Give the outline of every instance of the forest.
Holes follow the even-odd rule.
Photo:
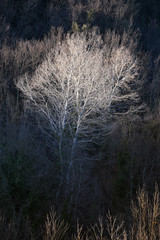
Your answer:
[[[158,240],[160,236],[160,75],[160,0],[154,0],[4,0],[0,4],[0,187],[0,240]]]

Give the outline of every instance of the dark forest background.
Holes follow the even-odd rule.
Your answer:
[[[83,236],[78,228],[79,237],[75,235],[77,218],[87,232],[87,226],[95,223],[99,216],[104,216],[109,209],[113,215],[123,214],[127,230],[133,221],[131,217],[131,202],[136,200],[137,191],[142,188],[149,192],[150,197],[155,191],[155,184],[160,185],[160,41],[160,0],[154,0],[38,0],[5,0],[0,2],[0,215],[0,239],[72,239],[96,239],[159,239],[153,236],[143,237],[117,237],[100,238]],[[65,185],[59,188],[61,171],[59,165],[59,157],[55,142],[41,128],[36,114],[26,109],[24,93],[15,85],[23,75],[33,76],[37,69],[50,54],[51,49],[55,49],[58,43],[65,41],[66,35],[87,34],[95,30],[102,38],[108,52],[110,48],[118,47],[122,45],[130,48],[132,53],[139,59],[140,65],[138,72],[141,84],[137,91],[139,95],[139,103],[140,107],[133,115],[127,114],[128,105],[120,106],[113,103],[112,108],[116,116],[110,119],[106,126],[106,133],[102,141],[95,141],[82,148],[77,146],[77,156],[82,153],[84,181],[80,189],[77,179],[73,188],[81,190],[65,190]],[[65,145],[63,155],[64,160],[67,152]],[[62,217],[56,219],[54,211]],[[50,215],[47,223],[46,216],[50,210]],[[52,231],[46,230],[53,224]],[[156,221],[159,226],[159,214]],[[69,140],[66,132],[67,138],[65,144]],[[55,234],[58,228],[59,233]],[[93,118],[97,117],[96,113]]]

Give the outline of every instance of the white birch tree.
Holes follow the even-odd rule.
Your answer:
[[[110,57],[106,57],[104,48],[108,47],[103,42],[100,35],[93,32],[86,35],[83,33],[71,34],[67,34],[62,43],[58,45],[56,49],[51,49],[50,53],[38,68],[33,76],[24,75],[17,81],[17,86],[24,94],[28,103],[27,106],[41,118],[40,125],[45,132],[56,141],[58,145],[61,170],[61,179],[60,184],[65,183],[69,184],[73,182],[76,174],[75,169],[76,149],[80,138],[82,143],[92,141],[95,137],[94,128],[101,128],[104,135],[107,134],[106,129],[107,116],[111,115],[110,111],[116,102],[125,102],[132,103],[137,102],[138,94],[133,86],[139,86],[139,67],[138,58],[132,55],[130,51],[121,45],[118,49],[113,49]],[[67,145],[68,151],[64,153]]]

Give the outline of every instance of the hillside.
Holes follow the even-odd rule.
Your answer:
[[[131,239],[144,240],[157,239],[159,228],[151,227],[152,221],[159,221],[159,198],[158,184],[160,187],[160,112],[159,108],[160,90],[160,2],[155,0],[87,0],[6,0],[0,2],[0,156],[0,212],[1,216],[0,225],[0,231],[1,239],[7,240],[14,239],[71,239],[102,239],[95,234],[100,230],[98,226],[93,227],[94,234],[84,235],[79,228],[75,236],[77,218],[87,233],[87,226],[93,225],[97,220],[99,216],[105,216],[106,212],[110,211],[107,216],[108,226],[115,221],[111,216],[122,214],[125,221],[125,230],[121,225],[118,235],[111,236],[109,232],[105,239]],[[135,222],[136,209],[142,211],[140,204],[131,206],[132,201],[144,201],[149,212],[143,212],[146,218],[143,227],[150,230],[139,232],[143,219],[137,217],[139,224]],[[154,203],[157,215],[154,220],[151,207]],[[154,192],[154,188],[156,192],[155,199],[156,203],[148,199]],[[50,225],[57,230],[45,232]],[[55,210],[62,218],[55,218]],[[49,212],[48,219],[44,227],[45,218]]]

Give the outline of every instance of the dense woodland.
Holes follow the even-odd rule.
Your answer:
[[[160,174],[160,0],[25,0],[5,0],[0,2],[0,182],[0,239],[7,240],[35,240],[39,239],[52,240],[70,239],[77,240],[157,240],[160,235],[160,202],[159,198]]]

